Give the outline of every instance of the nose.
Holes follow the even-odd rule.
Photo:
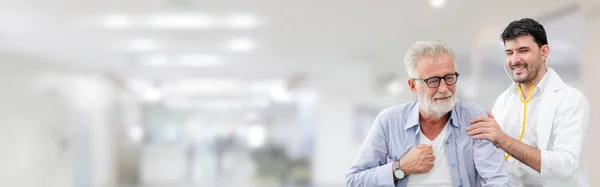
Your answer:
[[[449,91],[449,85],[447,85],[445,80],[444,79],[440,79],[440,86],[439,84],[438,89],[437,91],[441,93],[445,93]]]
[[[513,67],[511,66],[514,65],[520,62],[521,60],[520,55],[518,53],[514,53],[516,54],[511,55],[508,60],[509,60],[508,62],[509,67]]]

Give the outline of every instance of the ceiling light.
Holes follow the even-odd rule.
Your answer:
[[[261,20],[256,15],[244,13],[236,13],[221,17],[213,16],[209,14],[198,13],[174,12],[168,12],[164,13],[159,13],[139,15],[132,16],[131,14],[111,13],[100,15],[93,23],[107,29],[126,29],[135,27],[136,28],[154,29],[177,30],[212,29],[210,28],[248,29],[255,28],[261,25]]]
[[[197,94],[210,95],[223,95],[230,94],[243,93],[244,89],[244,85],[240,82],[229,80],[223,80],[213,79],[215,80],[207,79],[188,79],[184,80],[179,80],[170,82],[163,84],[162,89],[169,95],[193,95]]]
[[[157,49],[158,49],[158,47],[157,43],[153,40],[140,38],[141,39],[135,39],[130,41],[129,44],[129,48],[134,51],[142,52],[153,51]]]
[[[192,97],[171,97],[164,101],[165,105],[172,108],[188,108],[203,109],[207,109],[213,111],[223,111],[240,110],[245,107],[244,103],[234,100],[211,100],[195,99]]]
[[[130,126],[128,130],[128,132],[129,138],[135,142],[141,142],[139,141],[143,140],[144,135],[144,131],[143,131],[142,127],[135,125],[137,126]]]
[[[238,38],[236,39],[230,40],[227,45],[230,50],[236,52],[247,52],[255,49],[256,48],[256,44],[251,40],[246,38]]]
[[[268,99],[266,98],[257,98],[250,100],[250,102],[249,102],[251,106],[262,108],[266,108],[270,104]]]
[[[447,0],[430,0],[430,5],[435,8],[440,8],[445,5],[446,1]]]
[[[288,89],[287,88],[285,81],[279,81],[278,84],[276,84],[271,87],[270,94],[271,98],[276,102],[283,103],[288,103],[292,101],[292,95]]]
[[[126,15],[122,14],[109,14],[102,17],[102,23],[105,28],[112,29],[122,29],[129,28],[132,26],[132,22],[131,18]]]
[[[249,127],[248,134],[248,145],[252,148],[258,148],[262,146],[266,141],[266,129],[261,125],[257,125],[259,124],[255,125],[251,125],[253,126]]]
[[[132,79],[128,80],[126,84],[128,88],[132,91],[136,92],[140,92],[150,87],[152,87],[152,83],[146,80],[134,78],[135,79]]]
[[[216,66],[222,64],[222,58],[216,55],[204,54],[184,54],[186,55],[182,55],[178,58],[177,63],[179,65],[186,66],[203,67]]]
[[[189,13],[178,13],[176,14],[172,13],[166,14],[158,14],[150,16],[146,21],[145,25],[149,27],[161,29],[203,29],[215,26],[215,20],[211,17],[206,15]]]
[[[150,55],[142,57],[141,62],[142,64],[150,66],[164,66],[168,64],[168,58],[166,55],[162,54],[153,54],[151,55]]]
[[[129,90],[136,94],[141,101],[146,102],[152,102],[150,103],[161,101],[159,100],[163,99],[163,94],[161,90],[152,84],[152,82],[142,79],[134,78],[127,81],[126,85]]]
[[[257,26],[258,26],[259,22],[256,16],[248,14],[236,14],[229,16],[225,21],[226,26],[233,28],[242,29],[253,28]]]
[[[161,91],[153,87],[146,89],[142,94],[142,100],[147,101],[145,102],[150,102],[152,103],[160,101],[163,97]]]

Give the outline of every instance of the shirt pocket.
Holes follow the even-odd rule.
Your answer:
[[[400,159],[405,156],[412,147],[416,146],[414,143],[415,140],[409,140],[410,136],[406,136],[406,133],[404,137],[400,137],[390,138],[389,142],[388,143],[388,154],[387,159],[388,163],[391,162],[396,161]]]

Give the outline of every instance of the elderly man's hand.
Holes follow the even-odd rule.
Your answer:
[[[400,168],[406,175],[413,174],[422,174],[427,173],[433,168],[434,164],[435,157],[433,153],[432,146],[430,145],[420,144],[410,149],[406,156],[399,160]]]
[[[483,116],[474,118],[471,122],[471,126],[467,127],[468,135],[472,136],[477,139],[486,139],[491,141],[497,145],[503,143],[506,138],[509,138],[502,130],[495,119],[491,112],[487,111],[487,117]]]

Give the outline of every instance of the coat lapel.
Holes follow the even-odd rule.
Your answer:
[[[541,110],[538,119],[537,129],[538,147],[541,150],[546,150],[550,136],[555,116],[557,102],[555,93],[546,93],[541,100],[542,104],[541,105]]]
[[[549,68],[547,73],[548,77],[548,81],[547,86],[544,90],[542,94],[540,112],[538,118],[537,130],[538,146],[539,150],[546,150],[550,137],[553,126],[554,121],[557,107],[558,99],[556,92],[564,87],[564,83],[555,71],[551,68]]]

